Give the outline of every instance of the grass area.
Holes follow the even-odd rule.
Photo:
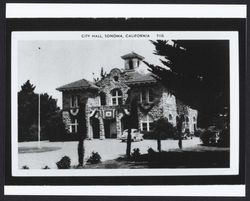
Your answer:
[[[213,150],[211,147],[201,146],[200,147],[195,149],[195,150],[191,148],[183,150],[178,149],[167,151],[160,152],[155,152],[148,154],[143,154],[133,159],[128,160],[124,157],[121,157],[115,160],[108,160],[98,164],[86,164],[84,168],[100,168],[98,169],[107,168],[114,168],[112,169],[121,168],[138,168],[136,169],[143,168],[225,168],[229,167],[229,148],[218,149],[216,146]]]
[[[164,152],[155,155],[156,160],[150,160],[148,153],[148,149],[151,148],[157,151],[157,144],[156,140],[147,140],[136,142],[131,144],[131,150],[138,148],[141,154],[140,158],[136,161],[128,161],[124,160],[124,154],[126,153],[126,143],[123,143],[119,140],[114,139],[98,140],[100,139],[92,140],[87,140],[84,142],[85,150],[84,158],[85,162],[91,155],[93,151],[99,153],[101,157],[102,163],[93,165],[87,163],[84,168],[105,168],[109,169],[124,168],[158,168],[197,167],[228,167],[229,163],[229,148],[207,146],[203,146],[198,138],[194,138],[191,140],[183,140],[183,150],[178,149],[178,140],[162,140],[162,149]],[[41,149],[37,148],[37,142],[25,142],[19,143],[18,166],[21,168],[26,165],[31,169],[41,169],[46,166],[50,167],[52,169],[57,169],[56,163],[65,155],[71,159],[71,167],[73,168],[78,165],[78,156],[77,152],[78,142],[57,142],[41,141]],[[123,160],[116,160],[119,158]]]
[[[42,148],[34,147],[20,147],[18,148],[18,152],[19,154],[32,153],[40,153],[54,151],[61,149],[60,147],[40,147]]]

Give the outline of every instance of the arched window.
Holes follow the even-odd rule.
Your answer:
[[[189,118],[187,116],[185,120],[188,124],[189,121]]]
[[[113,77],[114,81],[117,82],[119,81],[119,77],[117,75]]]
[[[152,131],[153,129],[153,120],[152,116],[148,115],[145,115],[141,120],[141,130],[144,131]]]
[[[196,117],[193,117],[193,121],[195,122],[196,121]]]
[[[169,114],[169,121],[172,121],[173,118],[171,114]]]
[[[122,95],[122,91],[119,89],[114,89],[111,91],[112,99],[112,105],[122,105],[122,97],[123,99]]]
[[[102,105],[106,105],[106,94],[104,92],[100,92],[100,104]]]

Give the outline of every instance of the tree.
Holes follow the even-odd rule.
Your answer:
[[[33,131],[34,126],[32,127],[33,124],[36,124],[37,120],[37,115],[38,109],[36,105],[34,104],[36,103],[38,99],[35,93],[34,94],[35,86],[31,84],[29,80],[28,79],[21,87],[20,93],[19,91],[18,94],[18,141],[32,140],[36,140],[37,135],[33,135]]]
[[[132,94],[130,89],[128,92],[128,97],[129,97],[126,102],[130,109],[130,113],[127,115],[125,115],[126,121],[126,127],[128,127],[127,145],[126,150],[126,155],[128,159],[130,158],[131,150],[131,129],[134,128],[138,128],[138,112],[137,95],[139,94]]]
[[[84,162],[84,151],[85,153],[84,145],[84,141],[86,136],[86,132],[87,128],[86,128],[85,111],[85,105],[83,101],[84,100],[80,100],[79,107],[78,119],[79,123],[79,127],[78,134],[79,132],[78,139],[78,166],[81,167],[83,166]]]
[[[31,141],[38,140],[38,94],[34,92],[35,86],[28,80],[21,86],[21,90],[18,93],[18,141]],[[41,130],[41,140],[51,139],[56,141],[56,138],[60,139],[64,136],[66,132],[65,127],[63,123],[61,113],[59,108],[57,105],[57,101],[50,96],[46,93],[40,95],[40,108]]]
[[[157,79],[165,85],[171,93],[175,95],[177,99],[181,100],[185,104],[199,111],[199,115],[200,125],[205,126],[209,125],[220,114],[228,113],[229,103],[229,42],[225,40],[216,41],[214,40],[180,40],[168,41],[159,40],[155,41],[151,41],[155,47],[154,54],[164,57],[160,60],[163,66],[159,66],[151,64],[145,61],[144,63],[148,65],[149,69]]]
[[[181,150],[182,148],[182,132],[184,119],[184,115],[182,113],[182,116],[181,114],[179,118],[177,115],[177,126],[178,140],[178,145]]]
[[[161,151],[161,140],[163,139],[174,138],[176,133],[176,131],[172,124],[169,122],[167,118],[161,117],[163,118],[160,118],[155,121],[154,121],[153,125],[154,131],[155,136],[156,134],[157,144],[157,148],[160,153]]]

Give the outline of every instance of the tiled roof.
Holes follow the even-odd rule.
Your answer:
[[[80,89],[99,89],[95,84],[87,80],[83,79],[76,81],[62,86],[56,89],[59,91],[69,90]]]
[[[129,78],[126,82],[128,84],[132,84],[147,83],[151,83],[153,82],[154,83],[158,81],[152,76],[152,73],[145,74],[135,73],[133,74],[131,74]]]
[[[123,59],[137,58],[138,58],[142,60],[144,59],[144,57],[134,52],[130,52],[132,53],[129,53],[120,57]]]

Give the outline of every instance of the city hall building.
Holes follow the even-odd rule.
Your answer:
[[[145,74],[139,72],[140,65],[144,57],[133,52],[120,57],[124,60],[124,67],[119,69],[117,68],[112,69],[107,75],[103,76],[100,80],[93,82],[83,79],[73,82],[57,88],[58,91],[62,92],[63,102],[63,120],[67,129],[72,135],[79,134],[79,122],[84,122],[87,132],[86,138],[93,139],[120,138],[124,129],[128,128],[126,117],[130,116],[132,104],[136,105],[137,115],[136,121],[138,128],[143,132],[149,132],[153,130],[153,122],[162,117],[166,118],[174,126],[176,126],[176,117],[183,114],[185,116],[184,129],[188,129],[192,133],[197,129],[197,120],[198,112],[190,107],[184,105],[161,84],[153,77],[151,73]],[[79,104],[82,104],[84,108],[82,111]]]

